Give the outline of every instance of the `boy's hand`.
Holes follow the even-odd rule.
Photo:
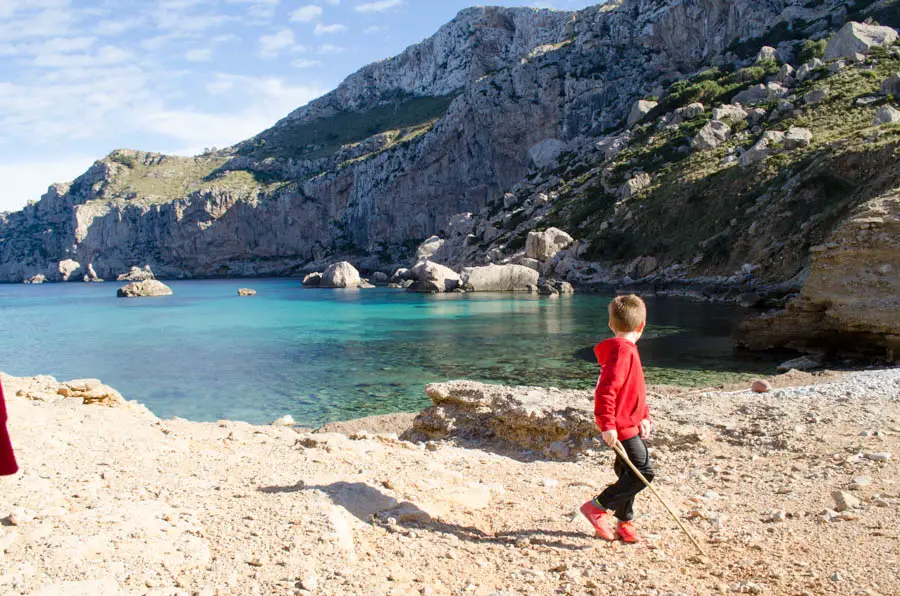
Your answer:
[[[602,433],[602,439],[610,448],[614,448],[618,440],[617,430],[613,429],[612,430],[604,431]]]
[[[652,429],[652,423],[649,419],[645,419],[640,422],[640,437],[643,439],[647,439],[650,437]]]

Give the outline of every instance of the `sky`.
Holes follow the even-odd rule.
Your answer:
[[[266,129],[294,109],[332,89],[347,76],[371,61],[387,58],[428,37],[460,11],[479,0],[0,0],[0,212],[19,209],[42,195],[50,183],[70,181],[115,148],[129,148],[193,156],[208,147],[226,147]],[[568,10],[582,9],[601,0],[492,0],[491,5],[536,6]]]

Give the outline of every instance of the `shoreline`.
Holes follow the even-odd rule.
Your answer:
[[[716,391],[703,394],[674,394],[654,402],[656,483],[709,553],[709,560],[699,559],[662,507],[648,495],[639,495],[636,524],[646,541],[632,547],[598,541],[577,513],[578,506],[613,480],[610,451],[588,448],[573,461],[555,461],[526,450],[504,448],[489,441],[448,439],[413,442],[359,428],[348,432],[299,432],[290,428],[231,422],[202,423],[158,419],[141,406],[123,401],[114,407],[82,404],[77,395],[42,402],[9,393],[10,433],[22,471],[0,481],[0,556],[0,592],[56,596],[76,594],[223,595],[230,594],[333,595],[373,593],[448,596],[464,593],[489,596],[499,591],[542,595],[596,593],[609,584],[649,593],[847,593],[846,585],[884,595],[900,591],[895,565],[900,523],[900,472],[892,459],[900,452],[900,367],[841,374],[816,385],[803,385],[810,377],[787,375],[771,393]],[[96,399],[108,389],[78,385]]]

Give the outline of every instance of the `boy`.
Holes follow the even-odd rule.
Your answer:
[[[594,352],[602,369],[595,391],[595,419],[605,443],[612,448],[619,440],[630,460],[650,482],[654,477],[647,448],[643,440],[649,437],[652,425],[646,400],[646,387],[636,343],[642,335],[646,322],[646,304],[634,294],[615,298],[609,305],[609,326],[616,336],[595,345]],[[644,487],[643,483],[617,454],[614,465],[614,471],[618,479],[595,498],[583,505],[580,510],[596,530],[597,535],[607,540],[614,540],[617,536],[627,543],[638,542],[638,537],[632,525],[633,513],[632,509],[635,497]],[[618,520],[615,535],[612,531],[610,509]]]

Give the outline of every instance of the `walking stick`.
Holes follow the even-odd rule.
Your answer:
[[[699,552],[705,557],[707,556],[705,551],[684,525],[679,517],[669,505],[631,461],[624,449],[623,445],[618,440],[613,447],[615,451],[623,460],[651,492],[656,496]]]

